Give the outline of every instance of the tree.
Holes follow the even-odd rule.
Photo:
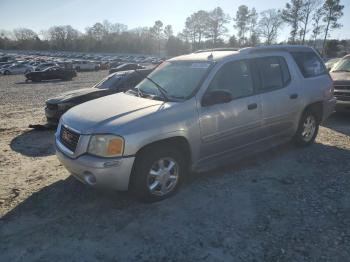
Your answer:
[[[208,21],[207,22],[208,27],[207,31],[207,35],[212,39],[213,47],[216,47],[218,43],[220,37],[227,33],[228,30],[225,25],[228,23],[230,18],[229,15],[225,14],[221,8],[219,7],[218,7],[211,11],[210,11],[208,16],[207,17]]]
[[[322,53],[324,53],[325,46],[328,35],[330,31],[334,29],[339,28],[342,26],[339,22],[338,24],[338,19],[342,17],[343,13],[344,5],[340,5],[340,0],[326,0],[323,5],[322,12],[324,16],[323,20],[326,24],[326,26],[323,44],[323,48]]]
[[[170,37],[173,36],[173,30],[171,25],[167,25],[164,29],[164,34],[166,39],[169,40]]]
[[[320,34],[324,28],[324,26],[325,25],[321,24],[323,17],[322,11],[322,7],[319,7],[314,13],[312,19],[313,23],[312,24],[313,28],[312,32],[312,36],[314,48],[316,47],[316,42],[317,38]]]
[[[259,21],[259,33],[264,39],[265,37],[265,43],[266,45],[270,45],[276,42],[278,31],[281,27],[283,23],[283,20],[281,16],[281,11],[274,9],[270,9],[263,11],[260,15],[261,17]]]
[[[297,43],[296,42],[296,37],[298,33],[299,29],[299,22],[301,19],[302,0],[290,0],[291,2],[286,4],[285,9],[283,9],[282,13],[282,17],[285,22],[291,26],[290,36],[289,41],[293,44]]]
[[[249,14],[248,24],[249,32],[249,44],[253,46],[257,45],[259,42],[259,34],[257,30],[258,20],[259,15],[257,13],[255,8],[252,8]]]
[[[156,21],[154,25],[150,30],[151,33],[156,40],[157,40],[158,44],[158,54],[160,57],[161,49],[161,42],[163,35],[163,23],[159,20],[157,21]]]
[[[247,6],[243,5],[242,5],[238,7],[238,10],[234,19],[235,23],[234,27],[238,30],[238,41],[240,46],[244,46],[246,42],[246,32],[248,31],[249,15],[249,10]]]
[[[333,40],[335,39],[327,41],[325,48],[325,55],[329,57],[335,57],[337,56],[339,51],[340,51],[339,44],[340,46],[340,41],[338,40]]]
[[[238,41],[235,35],[232,35],[229,40],[229,47],[237,47],[239,46]]]
[[[192,49],[193,51],[197,49],[201,48],[201,44],[203,39],[208,35],[208,29],[209,13],[205,11],[201,10],[198,10],[200,11],[194,13],[189,17],[186,19],[185,28],[183,32],[187,37],[191,39],[192,45]]]
[[[319,0],[304,0],[302,4],[301,11],[300,10],[301,19],[300,21],[302,24],[303,25],[300,31],[302,45],[303,44],[305,43],[305,37],[308,31],[307,29],[309,22],[311,14],[317,6],[318,4],[319,6]]]

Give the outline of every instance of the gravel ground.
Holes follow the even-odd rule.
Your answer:
[[[63,82],[24,83],[24,76],[0,76],[0,261],[194,261],[198,260],[209,261],[350,261],[350,117],[346,115],[333,115],[320,129],[316,144],[308,148],[299,149],[286,145],[213,172],[192,175],[176,196],[158,203],[144,204],[135,201],[124,193],[94,190],[74,180],[59,163],[54,155],[53,144],[53,131],[34,131],[27,128],[30,123],[44,123],[43,105],[46,99],[64,91],[88,87],[102,78],[107,72],[79,73],[75,81]]]

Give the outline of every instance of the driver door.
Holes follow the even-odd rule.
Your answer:
[[[224,155],[228,155],[237,149],[246,147],[253,144],[260,138],[260,132],[262,117],[262,109],[259,95],[255,95],[254,80],[249,59],[236,61],[228,62],[221,67],[212,80],[204,96],[209,93],[216,90],[225,91],[231,93],[232,97],[232,101],[208,106],[199,106],[201,140],[201,148],[200,152],[202,161],[205,160],[220,158]]]

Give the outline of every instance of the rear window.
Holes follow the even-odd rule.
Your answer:
[[[260,75],[261,83],[258,88],[262,91],[266,91],[275,89],[279,89],[285,87],[289,83],[291,79],[288,67],[283,57],[279,57],[269,57],[257,58],[256,61],[257,67],[259,71]]]
[[[299,68],[301,72],[305,78],[315,77],[321,75],[326,74],[327,72],[326,68],[322,60],[313,52],[293,52],[291,53]]]

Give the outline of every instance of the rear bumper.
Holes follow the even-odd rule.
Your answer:
[[[56,140],[56,154],[59,160],[64,167],[76,178],[80,181],[91,186],[110,188],[122,191],[128,190],[130,176],[135,158],[136,157],[114,158],[111,159],[101,158],[89,155],[82,155],[74,159],[67,156],[59,149],[60,145],[58,145]]]

